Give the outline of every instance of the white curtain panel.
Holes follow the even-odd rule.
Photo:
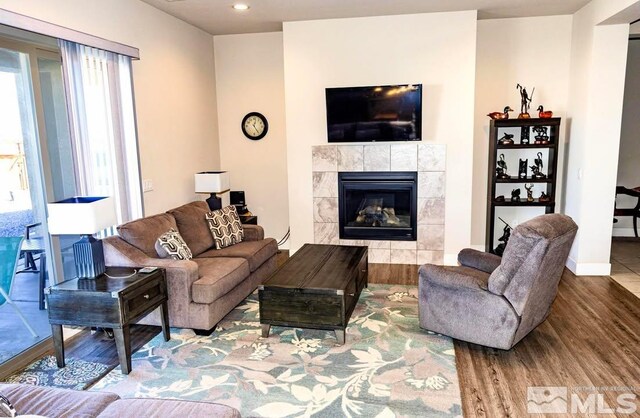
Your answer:
[[[75,173],[78,187],[78,195],[87,196],[114,196],[119,224],[142,216],[142,198],[131,76],[131,59],[125,56],[63,40],[59,40],[63,61],[63,69],[70,121]]]

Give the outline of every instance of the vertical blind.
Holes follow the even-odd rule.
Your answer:
[[[75,174],[79,196],[114,196],[119,224],[142,216],[142,199],[131,77],[131,61],[129,57],[67,41],[60,40],[66,91],[70,122]]]

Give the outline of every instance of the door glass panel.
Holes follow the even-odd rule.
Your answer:
[[[42,292],[48,281],[47,259],[50,252],[50,242],[46,229],[45,194],[37,126],[29,57],[26,53],[0,48],[0,334],[12,338],[0,338],[0,364],[49,336],[50,330],[47,314],[42,299]]]
[[[49,164],[51,172],[52,194],[50,201],[59,201],[76,195],[76,184],[74,170],[74,161],[68,122],[61,62],[59,58],[53,59],[38,56],[38,70],[42,99],[44,126],[46,137]],[[72,244],[79,240],[80,236],[63,235],[65,236],[54,237],[54,247],[61,256],[61,277],[57,277],[59,281],[72,279],[76,276]]]

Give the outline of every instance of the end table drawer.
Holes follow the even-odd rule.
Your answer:
[[[152,308],[157,306],[158,302],[166,298],[165,289],[163,283],[165,279],[161,276],[151,281],[133,292],[129,294],[123,295],[123,299],[122,303],[123,309],[123,313],[125,321],[131,321],[139,315]]]

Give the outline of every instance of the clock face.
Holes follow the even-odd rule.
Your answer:
[[[268,123],[266,118],[261,114],[257,112],[251,112],[244,117],[242,121],[241,127],[244,134],[247,138],[254,140],[258,140],[263,138],[266,134],[268,130]]]

